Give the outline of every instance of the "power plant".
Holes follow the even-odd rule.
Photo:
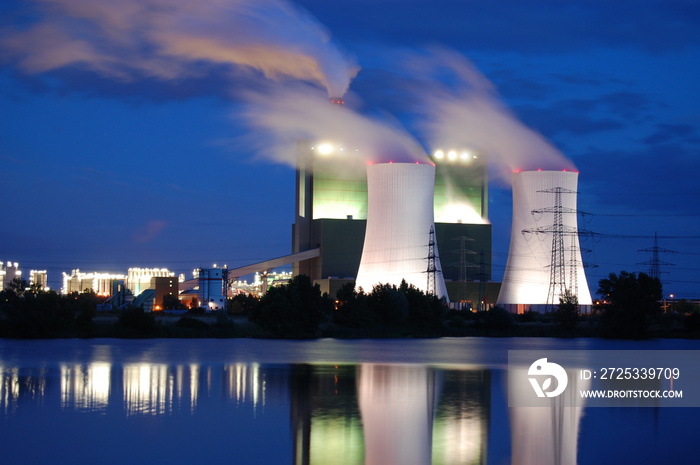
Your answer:
[[[293,254],[315,250],[317,256],[294,264],[293,274],[306,274],[332,296],[345,283],[354,281],[357,288],[369,293],[374,285],[387,283],[397,285],[403,280],[420,289],[472,309],[485,310],[495,303],[514,313],[553,311],[564,296],[575,296],[583,312],[591,311],[592,301],[582,262],[576,211],[578,173],[573,171],[519,171],[512,174],[513,196],[513,216],[509,254],[502,284],[491,282],[491,226],[488,222],[487,164],[471,152],[464,150],[436,150],[427,162],[371,162],[364,170],[357,167],[360,156],[343,145],[327,142],[313,143],[305,140],[298,143],[296,214],[292,238]]]
[[[189,291],[198,290],[198,299],[212,309],[223,307],[227,294],[227,282],[257,272],[262,276],[264,293],[267,273],[276,267],[292,265],[292,275],[305,274],[326,293],[333,297],[342,286],[351,285],[368,293],[378,284],[400,285],[403,281],[427,293],[446,299],[454,309],[485,310],[496,304],[513,313],[552,311],[563,297],[575,295],[583,312],[591,310],[592,301],[582,263],[576,210],[578,173],[571,171],[523,171],[512,174],[513,198],[513,216],[510,248],[502,284],[492,281],[492,227],[488,219],[488,180],[487,159],[477,152],[460,147],[441,147],[417,160],[404,154],[401,160],[390,160],[402,149],[395,150],[390,142],[380,148],[365,143],[363,152],[349,144],[332,140],[299,139],[296,146],[295,220],[292,226],[292,254],[228,270],[229,280],[218,274],[210,276],[203,269],[198,283],[192,283]],[[342,97],[330,98],[331,105],[344,106]]]
[[[326,292],[333,296],[342,285],[356,281],[368,293],[374,284],[391,282],[398,285],[403,279],[421,289],[428,290],[429,279],[434,277],[431,291],[454,302],[479,302],[481,296],[488,295],[493,303],[497,294],[497,285],[491,282],[491,226],[488,221],[488,200],[487,167],[484,159],[467,150],[448,149],[438,150],[427,160],[399,163],[373,156],[380,160],[367,166],[365,155],[348,146],[336,142],[300,140],[297,145],[296,196],[296,213],[292,231],[292,254],[317,251],[316,256],[293,263],[293,274],[306,274]],[[409,224],[412,239],[411,266],[399,272],[408,262],[398,255],[399,241],[409,240],[402,236]],[[375,190],[369,187],[368,177],[380,179],[384,170],[395,173],[394,193],[383,189],[384,180],[379,180]],[[422,173],[420,187],[412,180],[399,181],[401,176],[414,176],[412,170]],[[388,256],[397,258],[398,262],[380,272],[380,262],[388,267]],[[389,214],[392,218],[391,233],[388,228]],[[390,207],[384,203],[390,200],[397,202]],[[378,212],[372,221],[370,210]],[[435,224],[431,242],[430,227]],[[409,194],[412,200],[401,199]]]
[[[515,171],[512,176],[513,210],[510,247],[501,289],[496,303],[514,313],[523,313],[527,311],[547,312],[559,305],[560,299],[568,294],[577,297],[582,312],[591,310],[592,301],[582,263],[577,220],[577,193],[578,173],[570,171],[539,171]]]

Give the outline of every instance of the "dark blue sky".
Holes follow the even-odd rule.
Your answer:
[[[658,233],[660,246],[677,252],[659,257],[675,266],[662,267],[665,294],[700,298],[700,190],[697,179],[700,168],[700,3],[688,0],[550,1],[304,0],[294,4],[308,13],[278,3],[212,0],[195,7],[177,0],[105,2],[94,0],[8,0],[0,6],[0,194],[4,213],[0,234],[0,260],[18,261],[23,269],[48,269],[51,287],[58,287],[62,270],[125,272],[129,266],[166,266],[179,273],[215,263],[236,266],[289,253],[294,204],[294,171],[276,155],[281,141],[251,130],[244,117],[250,114],[250,92],[282,92],[299,82],[320,88],[341,65],[338,50],[350,57],[348,68],[360,67],[346,97],[349,107],[369,118],[391,121],[430,150],[430,137],[421,131],[421,120],[436,114],[424,94],[464,96],[465,82],[430,65],[434,55],[459,63],[469,59],[484,77],[490,98],[508,107],[513,117],[546,139],[579,169],[579,209],[591,213],[580,226],[601,235],[585,241],[588,281],[594,292],[599,279],[619,270],[645,271],[651,256],[637,251],[653,246],[653,234]],[[510,237],[511,194],[496,162],[492,172],[490,216],[494,229],[494,280],[502,277]],[[333,42],[322,42],[327,31]]]

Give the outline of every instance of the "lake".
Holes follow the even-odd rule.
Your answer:
[[[634,342],[585,339],[509,338],[445,338],[408,340],[335,340],[289,341],[248,339],[62,340],[0,340],[0,448],[4,464],[129,464],[165,463],[426,465],[431,464],[613,464],[700,463],[700,408],[642,407],[614,407],[549,409],[508,406],[507,370],[509,350],[700,350],[700,341],[660,340]]]

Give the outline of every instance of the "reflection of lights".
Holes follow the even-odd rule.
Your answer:
[[[63,365],[60,367],[61,375],[61,404],[63,408],[77,408],[88,409],[93,411],[106,409],[108,404],[110,388],[110,364],[106,363],[93,363],[86,367],[81,365]]]
[[[312,453],[312,463],[325,464],[331,463],[354,464],[363,464],[364,452],[363,434],[362,425],[358,417],[347,417],[336,418],[323,412],[314,412],[309,448]],[[339,457],[343,458],[339,462]]]
[[[18,399],[20,394],[19,368],[5,369],[0,365],[0,375],[2,376],[0,379],[0,406],[5,414],[12,409],[16,408]]]
[[[127,415],[132,415],[141,413],[152,414],[163,414],[172,407],[172,387],[168,381],[168,370],[166,365],[146,364],[126,365],[123,370],[124,388],[124,402]]]
[[[197,405],[199,377],[199,368],[200,368],[198,364],[190,364],[190,407],[193,413]]]
[[[259,364],[249,364],[238,363],[226,367],[227,375],[228,393],[228,397],[236,400],[237,404],[251,400],[255,409],[261,401],[264,408],[266,400],[266,385],[264,377],[261,377]]]

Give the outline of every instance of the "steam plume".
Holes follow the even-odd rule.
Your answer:
[[[295,166],[296,161],[294,145],[297,140],[326,141],[345,146],[344,154],[335,154],[339,170],[360,169],[364,171],[366,163],[385,162],[429,162],[428,158],[420,144],[394,120],[361,114],[346,106],[330,105],[328,100],[310,88],[285,86],[269,89],[264,93],[248,93],[245,97],[248,102],[244,111],[236,115],[256,133],[254,139],[261,145],[256,148],[258,153],[262,153],[276,161]]]
[[[431,50],[429,55],[411,56],[407,66],[408,73],[413,76],[415,88],[412,93],[417,97],[418,129],[424,133],[428,144],[434,148],[443,147],[468,148],[488,158],[490,164],[495,167],[502,178],[508,180],[512,171],[516,169],[575,169],[574,164],[540,134],[524,125],[499,98],[493,85],[465,58],[455,52],[440,50]]]
[[[144,78],[167,80],[197,75],[203,62],[247,67],[258,70],[270,78],[286,77],[315,83],[327,89],[329,96],[343,96],[357,69],[330,40],[330,35],[310,14],[282,0],[208,0],[204,2],[185,0],[35,0],[36,20],[26,25],[6,28],[0,31],[0,57],[11,62],[26,73],[40,73],[66,67],[83,68],[111,78],[128,81]]]

